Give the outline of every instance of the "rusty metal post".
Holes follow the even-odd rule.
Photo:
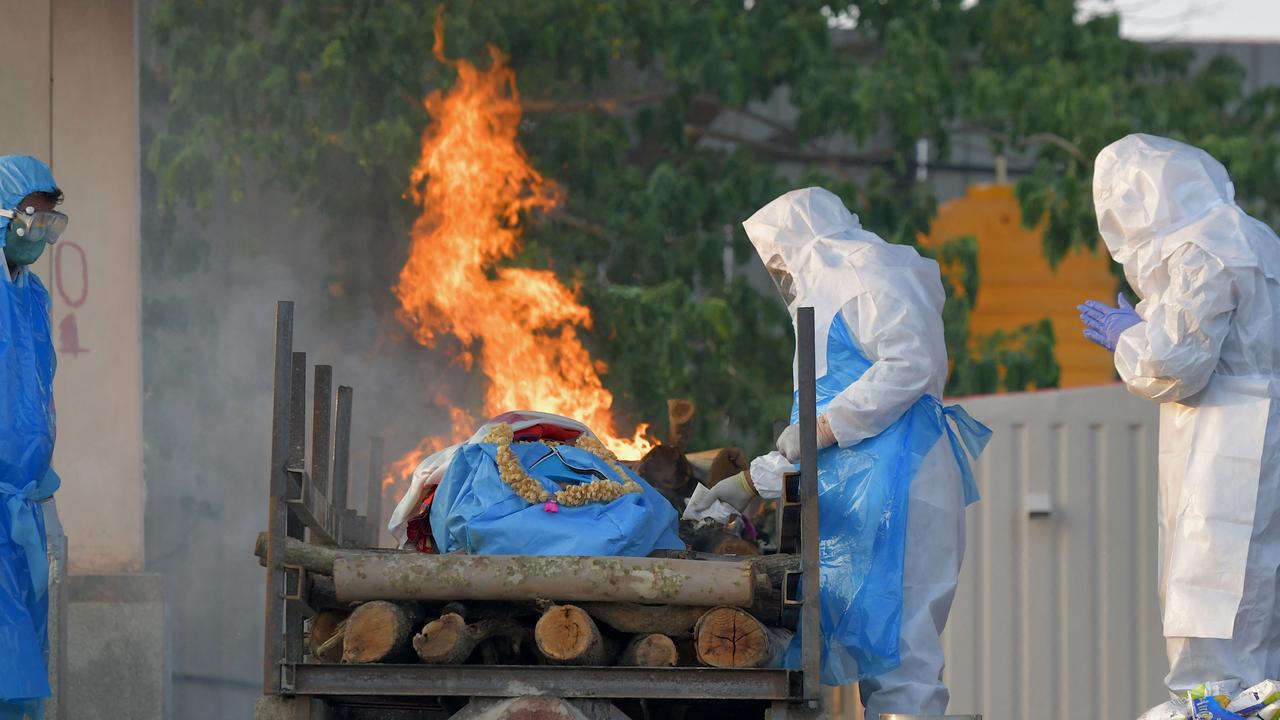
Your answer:
[[[286,466],[289,454],[289,419],[292,376],[293,302],[279,302],[277,306],[276,325],[271,453],[269,477],[268,509],[266,602],[264,629],[263,692],[269,695],[281,693],[281,664],[284,659],[284,607],[283,592],[285,583],[283,561],[288,511],[285,499],[288,481]]]
[[[332,446],[333,401],[332,378],[332,367],[327,365],[316,365],[313,404],[311,478],[315,487],[322,493],[328,493]]]
[[[297,479],[305,507],[313,496],[311,482],[304,471],[306,464],[306,425],[307,359],[304,352],[293,352],[292,357],[289,422],[289,452],[286,471]],[[299,606],[291,602],[286,602],[284,612],[284,655],[287,663],[297,663],[303,660],[303,612]],[[285,567],[285,590],[286,600],[290,595],[303,596],[306,581],[302,569]],[[286,536],[301,540],[307,536],[305,524],[292,508],[287,508]],[[291,688],[283,687],[286,692]]]
[[[332,469],[332,494],[331,499],[335,524],[338,530],[336,539],[339,545],[348,546],[357,536],[352,533],[354,522],[354,513],[349,511],[348,491],[350,462],[350,449],[353,391],[350,386],[339,386],[337,393],[336,422]]]
[[[305,442],[306,421],[305,423],[307,360],[305,352],[293,352],[292,357],[290,399],[289,434],[289,452],[288,461],[290,469],[303,469],[306,449]]]
[[[377,547],[381,534],[382,502],[382,474],[384,447],[384,440],[380,437],[372,437],[370,444],[370,450],[366,508],[366,518],[368,534],[367,543],[372,547]]]
[[[800,494],[801,500],[801,563],[803,578],[803,605],[801,609],[803,691],[804,699],[814,704],[820,697],[821,652],[819,538],[816,396],[816,377],[814,311],[812,307],[798,308],[797,325],[798,372],[798,412],[801,458]]]

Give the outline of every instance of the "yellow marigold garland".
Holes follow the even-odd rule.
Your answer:
[[[642,487],[629,476],[618,462],[616,456],[597,439],[584,434],[576,441],[575,446],[600,458],[625,482],[619,483],[605,479],[598,479],[588,483],[568,486],[556,492],[554,498],[556,503],[569,507],[581,506],[593,502],[609,503],[627,494],[637,494],[642,492]],[[497,462],[500,478],[520,497],[530,504],[547,503],[552,497],[545,488],[524,469],[511,447],[514,441],[514,434],[510,424],[502,423],[491,428],[484,441],[497,445]]]

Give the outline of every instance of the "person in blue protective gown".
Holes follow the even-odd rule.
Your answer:
[[[50,696],[47,668],[48,571],[43,502],[50,500],[60,481],[50,467],[55,435],[52,387],[55,359],[51,338],[49,294],[30,267],[66,228],[67,217],[54,209],[63,197],[47,165],[29,156],[0,156],[0,250],[6,267],[0,278],[0,719],[42,717],[43,698]]]
[[[991,432],[958,407],[944,407],[940,402],[948,372],[942,316],[945,294],[938,266],[908,246],[892,245],[862,227],[837,196],[819,187],[792,191],[763,207],[743,225],[795,320],[798,307],[814,307],[817,375],[820,554],[824,685],[859,683],[868,719],[882,714],[939,715],[945,713],[950,695],[942,681],[943,653],[940,639],[953,599],[965,544],[964,507],[978,498],[968,458],[980,454]],[[721,481],[696,504],[705,508],[718,499],[741,509],[757,494],[769,500],[780,496],[783,476],[799,459],[798,408],[793,408],[790,426],[778,437],[777,451],[753,460],[743,474]],[[791,647],[788,666],[798,667],[798,646]]]

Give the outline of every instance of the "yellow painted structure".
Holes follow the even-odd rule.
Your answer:
[[[971,331],[976,338],[999,329],[1010,331],[1048,317],[1052,321],[1055,339],[1055,355],[1061,367],[1061,388],[1114,382],[1115,373],[1110,354],[1084,339],[1076,306],[1085,299],[1099,299],[1113,304],[1119,281],[1110,273],[1104,248],[1097,254],[1076,250],[1051,269],[1043,254],[1040,228],[1029,230],[1022,225],[1019,205],[1010,185],[971,186],[965,196],[943,203],[923,244],[934,248],[949,239],[972,234],[978,241],[979,294],[971,321]]]

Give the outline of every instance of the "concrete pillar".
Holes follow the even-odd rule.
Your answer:
[[[0,14],[9,19],[6,24],[14,23],[21,24],[22,32],[11,32],[0,47],[0,100],[0,154],[27,154],[36,156],[48,162],[52,152],[51,92],[52,74],[52,9],[50,0],[0,0]]]
[[[67,194],[65,209],[72,220],[64,237],[43,262],[53,305],[53,336],[59,359],[54,393],[59,413],[54,465],[65,481],[56,499],[69,542],[69,572],[136,572],[142,569],[143,505],[141,454],[140,245],[140,167],[135,16],[131,2],[100,0],[54,0],[52,16],[52,165],[55,177]]]

